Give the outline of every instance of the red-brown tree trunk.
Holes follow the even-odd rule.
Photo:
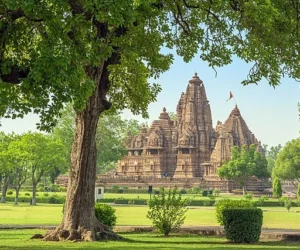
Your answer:
[[[105,98],[106,92],[103,86],[108,79],[105,75],[107,75],[107,68],[104,63],[101,68],[90,72],[96,83],[98,83],[92,95],[88,100],[85,110],[76,112],[76,128],[74,140],[71,153],[71,162],[67,193],[64,211],[64,216],[60,225],[53,231],[46,234],[43,240],[76,240],[91,241],[103,238],[108,239],[119,239],[120,237],[109,230],[109,228],[98,221],[95,216],[94,207],[95,200],[94,195],[96,176],[96,142],[95,140],[97,127],[100,114],[106,109],[105,104]]]

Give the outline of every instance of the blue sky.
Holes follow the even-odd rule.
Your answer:
[[[150,119],[146,121],[150,124],[154,119],[158,119],[159,114],[164,106],[169,111],[175,112],[178,101],[182,92],[185,92],[188,82],[196,72],[205,85],[207,96],[210,102],[214,127],[218,120],[224,122],[227,118],[235,105],[234,100],[226,101],[229,97],[230,90],[233,94],[241,113],[249,128],[262,143],[271,146],[280,144],[284,145],[288,141],[293,139],[299,137],[300,125],[298,118],[298,114],[297,103],[300,102],[300,90],[299,83],[292,79],[284,78],[279,86],[274,89],[265,80],[256,85],[252,85],[244,86],[239,83],[247,77],[251,64],[247,64],[240,60],[235,59],[231,65],[217,69],[217,77],[214,70],[208,67],[209,66],[198,58],[193,59],[190,63],[185,63],[181,58],[176,57],[174,62],[169,71],[160,76],[158,82],[162,85],[162,90],[157,98],[157,102],[150,104],[148,111]],[[143,118],[134,116],[130,112],[125,111],[123,117],[141,120]]]
[[[269,86],[267,82],[263,81],[256,85],[243,86],[239,83],[246,78],[251,65],[235,59],[231,65],[217,69],[217,77],[214,70],[208,67],[206,63],[197,58],[188,63],[184,63],[180,57],[175,57],[174,63],[168,72],[164,73],[156,82],[162,86],[162,90],[157,98],[157,102],[150,104],[148,111],[150,117],[147,121],[149,125],[155,119],[157,119],[164,106],[169,111],[175,112],[178,101],[182,92],[186,90],[188,82],[196,72],[205,85],[207,96],[210,102],[214,127],[218,120],[224,122],[235,105],[233,100],[226,102],[229,96],[229,92],[232,91],[241,113],[249,128],[262,143],[271,146],[285,143],[295,138],[299,137],[300,124],[298,118],[297,102],[300,102],[300,90],[299,83],[291,79],[285,78],[281,80],[281,85],[275,88]],[[17,133],[21,133],[31,130],[35,130],[35,125],[38,121],[37,117],[33,115],[29,115],[22,120],[2,120],[2,130],[8,133],[13,131]],[[130,119],[132,118],[141,121],[145,121],[139,116],[133,116],[129,111],[125,111],[122,117]]]

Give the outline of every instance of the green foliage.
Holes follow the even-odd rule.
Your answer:
[[[6,194],[9,195],[13,195],[13,192],[14,191],[10,190],[9,191],[8,190]]]
[[[27,196],[30,196],[30,193],[26,193],[23,195]]]
[[[295,180],[300,181],[300,137],[299,139],[295,139],[287,143],[284,147],[279,153],[276,162],[275,167],[273,170],[273,175],[278,178],[282,180],[295,181]]]
[[[184,222],[185,216],[187,209],[186,207],[189,202],[185,199],[181,199],[181,193],[177,192],[177,188],[171,189],[170,188],[167,192],[164,188],[160,188],[160,195],[154,195],[152,200],[149,203],[149,210],[147,214],[147,218],[151,220],[154,227],[158,229],[158,231],[166,236],[168,236],[171,230],[175,230],[179,228]]]
[[[278,153],[282,150],[282,147],[280,143],[278,146],[272,146],[267,152],[267,156],[266,156],[268,164],[268,167],[267,167],[269,174],[272,174],[273,169],[275,166],[276,161]]]
[[[244,198],[247,200],[251,201],[253,198],[253,194],[248,192],[248,193],[244,195]]]
[[[273,182],[273,197],[279,198],[282,197],[282,190],[281,183],[279,179],[275,177],[275,178]]]
[[[112,188],[112,192],[114,193],[118,193],[119,190],[119,186],[115,185],[113,185]]]
[[[248,200],[237,200],[225,199],[221,199],[223,200],[219,200],[216,204],[216,214],[217,222],[221,224],[219,225],[224,225],[224,221],[223,212],[225,209],[246,208],[251,208],[256,206],[255,203]]]
[[[102,223],[106,225],[111,229],[113,229],[116,224],[116,222],[117,218],[115,214],[116,210],[111,206],[107,204],[95,203],[95,214],[97,219]]]
[[[226,238],[233,242],[238,243],[253,243],[258,242],[260,237],[263,220],[263,211],[258,208],[227,208],[222,211],[223,218],[224,222],[224,227]]]
[[[219,189],[215,189],[214,188],[213,193],[215,196],[219,196],[221,192]]]
[[[200,187],[193,187],[192,190],[192,194],[200,194],[202,191]]]
[[[221,166],[218,170],[218,175],[221,177],[238,182],[243,188],[244,193],[245,193],[247,182],[251,176],[255,176],[259,178],[264,178],[269,176],[267,169],[267,161],[263,154],[257,153],[256,146],[252,144],[248,149],[246,145],[243,145],[241,149],[235,146],[232,149],[232,155],[231,160]]]
[[[289,212],[291,208],[293,205],[293,204],[292,200],[287,197],[281,197],[279,200],[281,204],[282,205],[286,208],[288,212]]]
[[[297,186],[297,199],[300,199],[300,181]]]
[[[265,195],[261,196],[260,196],[257,201],[257,205],[260,206],[264,206],[265,202],[269,200],[269,198]]]

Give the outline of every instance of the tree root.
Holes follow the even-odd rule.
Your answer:
[[[59,227],[52,231],[48,231],[43,238],[44,241],[75,241],[73,242],[82,241],[90,241],[117,240],[121,240],[124,238],[110,230],[107,226],[103,225],[100,227],[98,224],[97,227],[93,230],[89,230],[84,228],[80,228],[76,230],[70,229],[71,230],[62,229]]]

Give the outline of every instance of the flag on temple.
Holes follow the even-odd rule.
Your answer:
[[[228,101],[233,98],[233,95],[231,91],[230,90],[230,95],[228,100],[226,101]]]

